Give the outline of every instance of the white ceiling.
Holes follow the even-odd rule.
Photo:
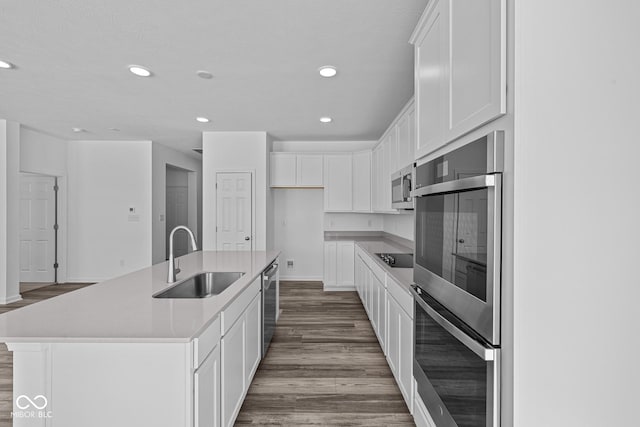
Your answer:
[[[377,139],[413,93],[413,47],[407,41],[428,0],[29,0],[3,0],[0,4],[0,59],[15,63],[16,70],[0,70],[0,117],[66,139],[149,139],[187,151],[201,146],[201,131],[266,131],[279,140],[364,140]],[[138,78],[127,71],[128,64],[141,64],[153,70],[153,78]],[[333,79],[320,78],[316,69],[325,64],[337,66],[339,74]],[[207,81],[196,76],[196,70],[209,70],[215,77]],[[335,120],[329,125],[319,123],[319,117],[329,115]],[[209,116],[211,124],[196,123],[195,116]],[[73,133],[71,127],[85,128],[87,133]]]

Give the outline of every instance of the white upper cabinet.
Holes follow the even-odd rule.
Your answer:
[[[297,155],[289,153],[271,153],[270,172],[270,176],[271,186],[296,186],[297,178]]]
[[[323,154],[308,154],[277,152],[271,152],[271,159],[270,173],[271,177],[271,187],[323,187]]]
[[[371,200],[372,175],[371,172],[372,151],[364,151],[362,152],[353,153],[353,210],[360,212],[368,212],[372,211]]]
[[[397,132],[397,170],[405,167],[414,162],[415,140],[415,112],[414,105],[412,102],[405,113],[399,117],[396,124]]]
[[[353,210],[353,176],[352,153],[346,154],[337,154],[325,155],[324,162],[324,208],[325,212],[341,212]]]
[[[297,186],[314,187],[323,187],[323,160],[324,156],[319,154],[297,154]]]
[[[431,0],[410,40],[415,46],[415,75],[417,128],[415,158],[419,158],[443,146],[461,136],[498,117],[506,112],[506,39],[505,0]]]
[[[383,213],[393,213],[398,212],[392,208],[391,191],[391,175],[414,162],[415,126],[415,112],[413,98],[407,104],[392,123],[383,136],[373,152],[372,168],[373,170],[372,187],[373,211]]]

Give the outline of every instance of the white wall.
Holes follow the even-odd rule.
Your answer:
[[[389,214],[383,215],[383,230],[388,233],[413,241],[414,239],[414,230],[415,226],[414,215],[414,211],[408,211],[395,215]]]
[[[323,220],[324,198],[322,189],[273,189],[274,199],[274,211],[275,223],[272,228],[275,235],[274,248],[282,251],[280,258],[280,279],[285,280],[322,280],[323,272],[323,245],[324,239]],[[294,259],[294,267],[289,269],[286,265],[286,259]]]
[[[270,143],[270,137],[264,132],[203,132],[203,250],[216,250],[216,196],[215,185],[217,172],[234,171],[253,171],[255,179],[255,227],[253,231],[254,239],[254,250],[264,250],[267,246],[267,225],[268,215],[267,210],[269,187],[268,167]]]
[[[383,228],[383,214],[359,213],[324,213],[324,231],[381,231]]]
[[[153,189],[152,212],[153,242],[152,255],[153,264],[165,261],[166,257],[166,195],[167,165],[178,167],[185,170],[193,172],[189,174],[189,221],[188,225],[196,235],[199,245],[201,245],[202,237],[202,161],[199,155],[188,155],[155,142],[152,145],[152,185]]]
[[[69,143],[68,152],[69,204],[70,208],[68,218],[69,229],[68,240],[68,281],[100,281],[151,265],[152,257],[152,226],[151,222],[152,202],[152,141],[74,141]],[[129,212],[130,206],[135,208],[134,215]]]
[[[514,315],[514,425],[518,427],[537,426],[621,426],[638,424],[640,325],[638,318],[640,287],[637,264],[640,257],[640,197],[638,167],[640,156],[637,121],[640,110],[640,58],[638,51],[640,8],[639,2],[517,1],[516,14],[515,156]]]
[[[20,170],[23,172],[34,173],[53,176],[65,176],[67,173],[67,141],[44,134],[25,127],[21,125],[20,138]]]
[[[21,299],[19,292],[19,189],[19,159],[20,125],[15,122],[0,120],[0,259],[0,304],[7,304]]]

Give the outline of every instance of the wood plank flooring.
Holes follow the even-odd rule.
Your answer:
[[[280,282],[280,307],[282,311],[272,343],[256,374],[236,422],[237,426],[253,425],[268,426],[415,426],[391,373],[363,307],[355,292],[323,292],[321,282]]]
[[[13,403],[13,368],[12,353],[8,351],[5,343],[0,343],[0,427],[7,427],[12,425],[11,414]],[[0,314],[8,312],[31,304],[85,287],[91,284],[86,284],[64,284],[52,285],[28,291],[22,293],[22,300],[11,304],[4,305],[0,305]]]

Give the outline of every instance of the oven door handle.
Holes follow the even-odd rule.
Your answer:
[[[490,174],[470,177],[431,185],[415,189],[411,193],[411,197],[420,197],[430,195],[483,188],[500,186],[501,182],[501,176],[500,172],[495,174]]]
[[[441,315],[424,301],[416,291],[410,286],[414,299],[427,314],[436,322],[470,350],[485,361],[494,361],[496,357],[496,348],[488,348],[474,339],[470,337]]]

